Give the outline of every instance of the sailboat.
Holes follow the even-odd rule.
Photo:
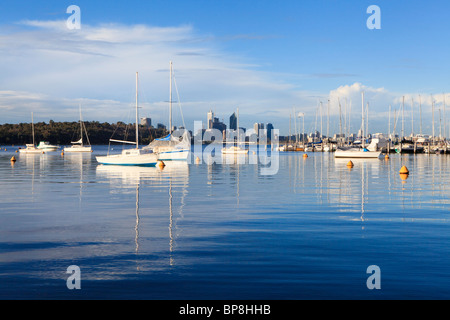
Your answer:
[[[32,135],[33,143],[31,144],[26,144],[26,149],[19,149],[20,154],[21,153],[28,154],[41,154],[45,153],[43,150],[39,149],[35,146],[35,139],[34,126],[33,113],[31,113],[32,121]]]
[[[335,152],[335,158],[377,158],[381,155],[381,151],[377,151],[375,150],[371,151],[365,147],[364,128],[365,124],[364,117],[365,112],[364,107],[364,92],[362,92],[362,128],[361,126],[362,134],[362,148],[354,148],[350,147],[342,148],[338,148]]]
[[[72,146],[64,148],[64,152],[72,153],[85,152],[92,152],[92,148],[90,144],[88,135],[87,134],[86,129],[82,120],[81,109],[81,105],[80,108],[80,138],[79,140],[75,142],[71,142]],[[83,128],[86,135],[87,140],[88,142],[88,146],[84,145],[83,140]]]
[[[100,164],[109,165],[134,166],[156,166],[158,159],[157,155],[150,149],[139,149],[139,143],[138,120],[138,74],[136,71],[136,120],[135,124],[136,130],[136,142],[125,141],[110,139],[110,142],[117,142],[136,145],[136,149],[124,149],[121,154],[110,155],[104,156],[97,156],[96,159]]]
[[[156,139],[147,146],[142,149],[147,150],[151,150],[158,155],[158,160],[166,161],[177,160],[187,160],[190,152],[191,145],[190,136],[187,130],[185,130],[181,138],[172,136],[172,91],[173,69],[173,65],[171,60],[170,62],[170,86],[169,117],[169,135],[165,137],[160,139]]]
[[[237,133],[238,131],[237,140],[237,145],[224,148],[222,148],[222,154],[248,154],[248,150],[239,146],[240,138],[240,134],[239,136],[240,131],[239,124],[239,108],[237,108]]]

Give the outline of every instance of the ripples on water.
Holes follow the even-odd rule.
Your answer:
[[[199,299],[312,299],[449,298],[450,284],[447,268],[449,264],[449,158],[445,155],[392,155],[389,160],[356,160],[352,169],[346,167],[347,160],[337,160],[329,153],[314,153],[304,160],[301,153],[281,153],[279,171],[274,176],[262,176],[258,164],[198,164],[168,163],[164,170],[153,168],[98,166],[93,155],[22,155],[0,151],[0,299],[26,298]],[[77,264],[81,270],[81,290],[68,290],[66,268]],[[381,290],[368,290],[366,268],[377,264],[381,270]],[[402,180],[397,172],[405,164],[411,173],[407,180]],[[19,160],[12,166],[9,160],[14,154]]]

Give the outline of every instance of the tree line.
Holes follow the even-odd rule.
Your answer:
[[[35,141],[37,145],[41,141],[46,141],[56,145],[69,145],[74,141],[80,140],[80,122],[55,122],[51,119],[48,124],[44,122],[39,122],[34,124]],[[118,122],[114,124],[106,123],[101,123],[97,121],[85,122],[84,123],[91,145],[104,145],[109,143],[109,139],[114,139],[135,141],[135,125]],[[6,124],[0,125],[0,145],[24,145],[28,143],[32,143],[32,123],[20,123],[18,124]],[[139,134],[140,144],[148,144],[156,138],[162,137],[168,134],[167,130],[144,126],[139,125]],[[83,140],[86,144],[86,138],[84,134]]]

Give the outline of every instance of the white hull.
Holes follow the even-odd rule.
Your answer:
[[[125,150],[121,154],[104,156],[100,156],[96,157],[97,162],[101,164],[108,165],[135,166],[156,166],[158,159],[156,154],[152,153],[141,153],[140,150],[131,150],[129,151]]]
[[[241,147],[231,147],[227,148],[223,148],[222,150],[222,154],[248,154],[248,150],[240,148]]]
[[[381,154],[381,151],[362,151],[356,150],[358,151],[348,150],[337,150],[334,155],[335,155],[335,158],[379,158]]]
[[[64,148],[64,152],[67,153],[71,153],[88,152],[92,152],[92,148],[90,147],[73,146],[71,147]]]
[[[44,154],[45,152],[43,150],[37,149],[20,149],[19,152],[25,154]]]
[[[42,154],[46,153],[44,151],[37,148],[33,145],[31,144],[27,144],[26,147],[26,149],[19,149],[20,154],[21,153],[28,154]]]
[[[181,149],[183,150],[179,150],[167,151],[158,153],[157,158],[158,160],[165,161],[179,160],[184,161],[182,160],[187,160],[190,151],[187,149]]]

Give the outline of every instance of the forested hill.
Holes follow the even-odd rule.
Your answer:
[[[71,141],[76,141],[80,139],[80,122],[55,122],[50,119],[50,123],[40,122],[34,124],[35,138],[36,145],[41,141],[47,141],[52,144],[61,145],[70,145]],[[135,141],[135,128],[134,124],[130,125],[120,122],[115,124],[105,123],[101,123],[97,121],[84,122],[91,145],[103,145],[108,144],[110,138],[122,140],[126,140]],[[31,123],[21,123],[19,124],[6,124],[0,125],[0,145],[24,145],[28,143],[32,143],[32,127]],[[149,128],[145,126],[139,126],[140,144],[147,144],[155,139],[167,135],[167,131],[163,129]]]

